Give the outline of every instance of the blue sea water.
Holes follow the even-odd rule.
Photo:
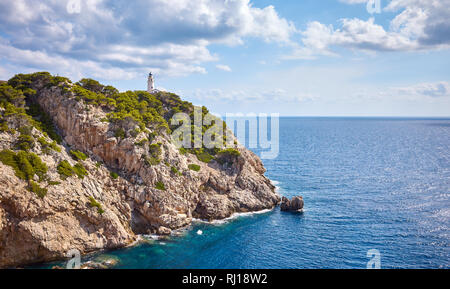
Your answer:
[[[302,214],[282,213],[278,208],[269,212],[238,217],[225,223],[213,224],[197,223],[177,237],[161,241],[153,241],[130,248],[104,253],[120,258],[119,268],[356,268],[365,268],[368,261],[367,252],[374,249],[381,253],[381,268],[450,268],[450,119],[350,118],[281,118],[280,123],[280,154],[277,159],[264,161],[268,177],[278,183],[280,194],[289,197],[301,194],[305,201],[305,210]]]

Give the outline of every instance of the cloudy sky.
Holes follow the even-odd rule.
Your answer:
[[[157,87],[177,93],[196,104],[205,104],[214,112],[222,114],[229,112],[279,113],[283,115],[324,116],[450,116],[450,0],[382,0],[367,4],[367,0],[143,0],[130,1],[126,0],[0,0],[0,79],[7,79],[17,73],[38,71],[67,76],[76,81],[83,77],[90,77],[123,90],[146,89],[146,75],[151,71],[155,74]]]

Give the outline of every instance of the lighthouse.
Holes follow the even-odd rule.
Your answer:
[[[155,88],[153,75],[150,71],[148,78],[148,86],[147,90],[149,93],[153,93],[155,90]]]

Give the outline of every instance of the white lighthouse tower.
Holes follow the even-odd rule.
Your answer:
[[[147,90],[150,94],[151,93],[155,92],[155,87],[153,75],[150,71],[148,78],[148,86]]]

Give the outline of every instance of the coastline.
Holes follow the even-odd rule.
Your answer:
[[[193,226],[196,224],[206,224],[214,226],[217,225],[221,225],[229,223],[241,217],[249,217],[255,215],[259,215],[269,213],[274,211],[280,205],[276,205],[270,209],[265,209],[257,211],[249,212],[238,212],[234,213],[230,216],[224,219],[210,221],[201,219],[193,218],[191,224],[181,228],[172,231],[170,235],[165,236],[156,234],[137,234],[135,240],[123,248],[119,248],[115,250],[101,250],[87,253],[82,255],[82,258],[86,258],[103,255],[109,252],[123,249],[132,248],[151,241],[159,241],[161,245],[165,245],[163,241],[171,237],[182,237],[184,232],[193,230]],[[275,187],[275,193],[281,196],[280,193],[279,181],[274,180],[270,180],[271,184]],[[36,265],[43,265],[53,263],[51,262],[43,262]],[[82,264],[91,264],[93,260],[88,260],[90,261],[82,262]],[[53,262],[58,262],[63,263],[67,260],[63,259]]]
[[[263,214],[271,212],[278,206],[274,206],[274,207],[270,209],[266,209],[258,211],[250,212],[243,212],[233,213],[230,217],[223,219],[219,220],[207,221],[209,220],[195,219],[195,217],[192,221],[193,225],[195,223],[201,223],[215,225],[224,224],[229,222],[240,217],[244,217],[248,216],[255,215]]]
[[[178,237],[182,236],[183,232],[191,230],[193,225],[198,224],[220,225],[228,223],[238,218],[243,217],[248,217],[253,215],[257,215],[269,213],[274,211],[279,205],[277,205],[269,209],[265,209],[257,211],[247,212],[238,212],[234,213],[230,216],[224,219],[208,221],[208,220],[193,218],[191,224],[187,226],[180,228],[176,230],[173,230],[171,234],[167,236],[163,236],[155,234],[141,234],[137,235],[137,239],[133,243],[126,247],[127,248],[136,246],[143,242],[145,242],[149,240],[153,240],[157,241],[162,240],[168,237]],[[281,196],[280,191],[281,188],[279,186],[280,182],[275,180],[270,180],[271,184],[275,187],[275,193]]]

